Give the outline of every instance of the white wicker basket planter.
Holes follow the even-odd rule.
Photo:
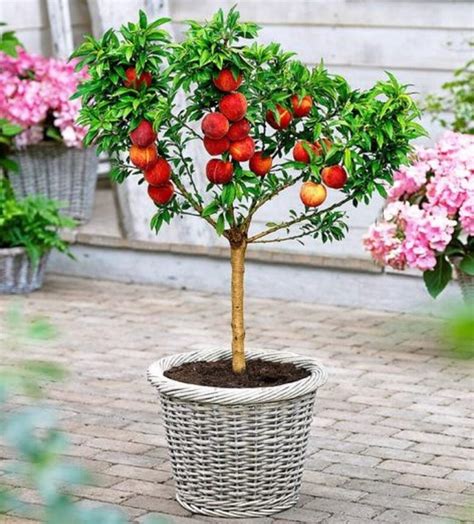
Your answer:
[[[62,210],[65,214],[83,223],[87,222],[91,218],[97,178],[98,159],[94,148],[79,149],[66,147],[62,144],[46,142],[29,146],[25,149],[16,152],[15,159],[19,164],[20,172],[9,177],[17,199],[30,195],[40,194],[52,199],[63,202],[65,206]]]
[[[455,272],[463,297],[465,304],[474,304],[474,276],[468,274],[460,268],[461,257],[453,257],[450,259],[454,267]]]
[[[176,487],[176,498],[180,504],[191,512],[220,517],[258,517],[270,515],[292,507],[298,500],[316,390],[327,381],[326,371],[312,359],[275,351],[248,350],[248,359],[260,358],[276,362],[291,362],[310,371],[312,375],[299,381],[279,386],[259,388],[215,388],[177,382],[164,376],[166,370],[186,362],[211,361],[229,357],[229,350],[209,350],[175,355],[161,359],[150,366],[148,373],[149,380],[159,390]]]
[[[31,261],[22,247],[15,247],[17,248],[0,249],[0,293],[5,294],[14,294],[29,293],[41,287],[43,283],[44,274],[49,254],[49,252],[44,255],[35,266]]]

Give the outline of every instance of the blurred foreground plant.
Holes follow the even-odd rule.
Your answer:
[[[453,314],[443,325],[441,333],[443,344],[451,348],[455,356],[465,360],[474,358],[474,304],[468,304],[464,306],[455,308]]]
[[[41,498],[42,509],[23,500],[14,493],[11,485],[3,486],[0,477],[0,515],[8,512],[35,519],[48,524],[127,524],[127,519],[121,511],[107,507],[84,508],[75,502],[71,493],[74,486],[91,482],[91,476],[85,469],[68,463],[63,460],[62,454],[67,450],[68,442],[66,437],[57,426],[57,420],[53,411],[45,406],[42,393],[44,388],[48,383],[62,379],[65,373],[63,369],[52,363],[42,362],[26,362],[16,366],[0,366],[0,437],[4,443],[15,451],[17,458],[6,471],[10,483],[35,490]],[[0,340],[0,356],[8,354],[18,353],[24,344],[33,340],[46,340],[54,337],[54,330],[50,324],[43,319],[25,319],[19,308],[14,308],[6,313],[6,336]],[[15,395],[27,395],[29,399],[27,407],[16,407]],[[159,520],[147,520],[147,524],[157,524]]]
[[[460,133],[474,134],[474,59],[470,59],[465,65],[454,72],[454,79],[442,85],[443,94],[431,94],[427,96],[424,109],[432,114],[433,121],[437,121],[444,127]],[[452,121],[446,120],[442,115],[448,113],[452,114]],[[474,40],[468,44],[474,48]]]

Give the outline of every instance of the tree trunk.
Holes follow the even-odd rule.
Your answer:
[[[246,365],[244,347],[245,336],[244,315],[244,278],[245,264],[246,242],[244,241],[236,245],[231,243],[231,266],[232,270],[231,285],[232,321],[231,320],[232,332],[232,366],[234,373],[240,374],[245,372]]]

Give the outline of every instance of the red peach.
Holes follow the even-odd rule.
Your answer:
[[[233,166],[231,162],[224,161],[219,159],[211,159],[206,166],[206,175],[210,182],[216,184],[225,184],[231,181],[233,174]]]
[[[249,160],[253,155],[255,151],[255,142],[251,137],[247,137],[242,140],[236,141],[231,143],[229,150],[232,157],[234,161],[243,162]]]
[[[332,145],[332,142],[328,139],[324,137],[319,141],[314,142],[314,149],[316,154],[319,156],[323,155],[324,152],[322,144],[323,143],[327,152],[331,149]]]
[[[273,110],[268,110],[266,114],[266,119],[270,126],[277,130],[286,129],[290,124],[293,119],[293,117],[290,111],[279,104],[278,103],[276,107],[276,111],[279,116],[279,123]]]
[[[203,119],[201,124],[201,128],[205,136],[214,140],[222,139],[227,133],[229,129],[229,121],[223,114],[218,112],[214,112],[207,115]]]
[[[238,89],[242,83],[243,78],[240,72],[236,78],[231,70],[232,69],[222,69],[218,74],[213,80],[213,82],[217,89],[224,92],[229,92],[234,91]]]
[[[205,136],[203,141],[206,151],[212,156],[219,155],[225,152],[229,149],[230,142],[226,136],[222,138],[217,140],[211,139]]]
[[[307,164],[310,163],[310,155],[305,147],[305,146],[310,149],[316,154],[318,154],[316,146],[306,141],[298,141],[293,149],[293,154],[294,160],[298,162],[302,162]]]
[[[242,93],[230,93],[230,94],[223,96],[219,103],[219,108],[223,115],[227,117],[231,121],[238,121],[242,119],[245,115],[247,110],[247,101],[245,97]]]
[[[299,97],[298,95],[294,95],[291,97],[291,101],[294,117],[304,117],[308,115],[311,111],[313,104],[313,100],[311,96],[307,95],[303,97]]]
[[[125,74],[126,79],[124,81],[124,85],[129,88],[139,89],[143,84],[148,87],[150,86],[152,81],[152,75],[148,72],[143,72],[138,78],[135,67],[130,67],[126,69]]]
[[[343,166],[338,165],[334,165],[323,168],[321,174],[323,182],[329,187],[335,189],[340,189],[344,186],[347,181],[348,176],[346,171]]]
[[[170,182],[165,183],[159,186],[155,186],[149,185],[148,188],[148,194],[155,204],[164,205],[168,203],[172,198],[174,194],[174,185]]]
[[[249,122],[245,118],[236,122],[231,125],[227,134],[227,138],[231,141],[236,141],[241,140],[248,136],[251,128]]]
[[[171,175],[171,167],[169,163],[162,157],[158,157],[156,163],[149,169],[145,170],[144,175],[145,180],[152,186],[159,186],[168,182],[169,182]]]
[[[129,152],[130,156],[130,160],[134,165],[140,169],[145,170],[150,168],[157,161],[158,157],[156,146],[154,144],[146,147],[141,147],[136,145],[132,145]]]
[[[267,156],[262,152],[256,152],[252,157],[249,162],[249,167],[251,171],[257,175],[262,177],[266,175],[271,169],[272,165],[272,156]]]
[[[300,198],[303,203],[306,207],[316,207],[322,204],[325,200],[327,195],[327,191],[325,187],[321,184],[310,181],[304,183],[301,187],[300,194]]]
[[[151,123],[146,120],[142,120],[139,124],[130,134],[130,138],[133,144],[138,146],[145,147],[153,143],[156,139],[157,135],[153,128]]]

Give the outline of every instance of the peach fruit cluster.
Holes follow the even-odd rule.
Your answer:
[[[144,119],[130,132],[130,139],[132,144],[129,151],[130,160],[134,166],[143,171],[145,181],[148,183],[148,194],[155,204],[161,205],[165,205],[173,198],[174,192],[174,186],[171,180],[171,167],[168,161],[158,154],[157,145],[156,147],[157,134],[154,130],[152,125],[148,120]],[[152,78],[150,73],[144,72],[138,77],[135,68],[131,67],[125,71],[126,78],[124,85],[130,88],[138,89],[142,86],[149,87],[151,84]]]

